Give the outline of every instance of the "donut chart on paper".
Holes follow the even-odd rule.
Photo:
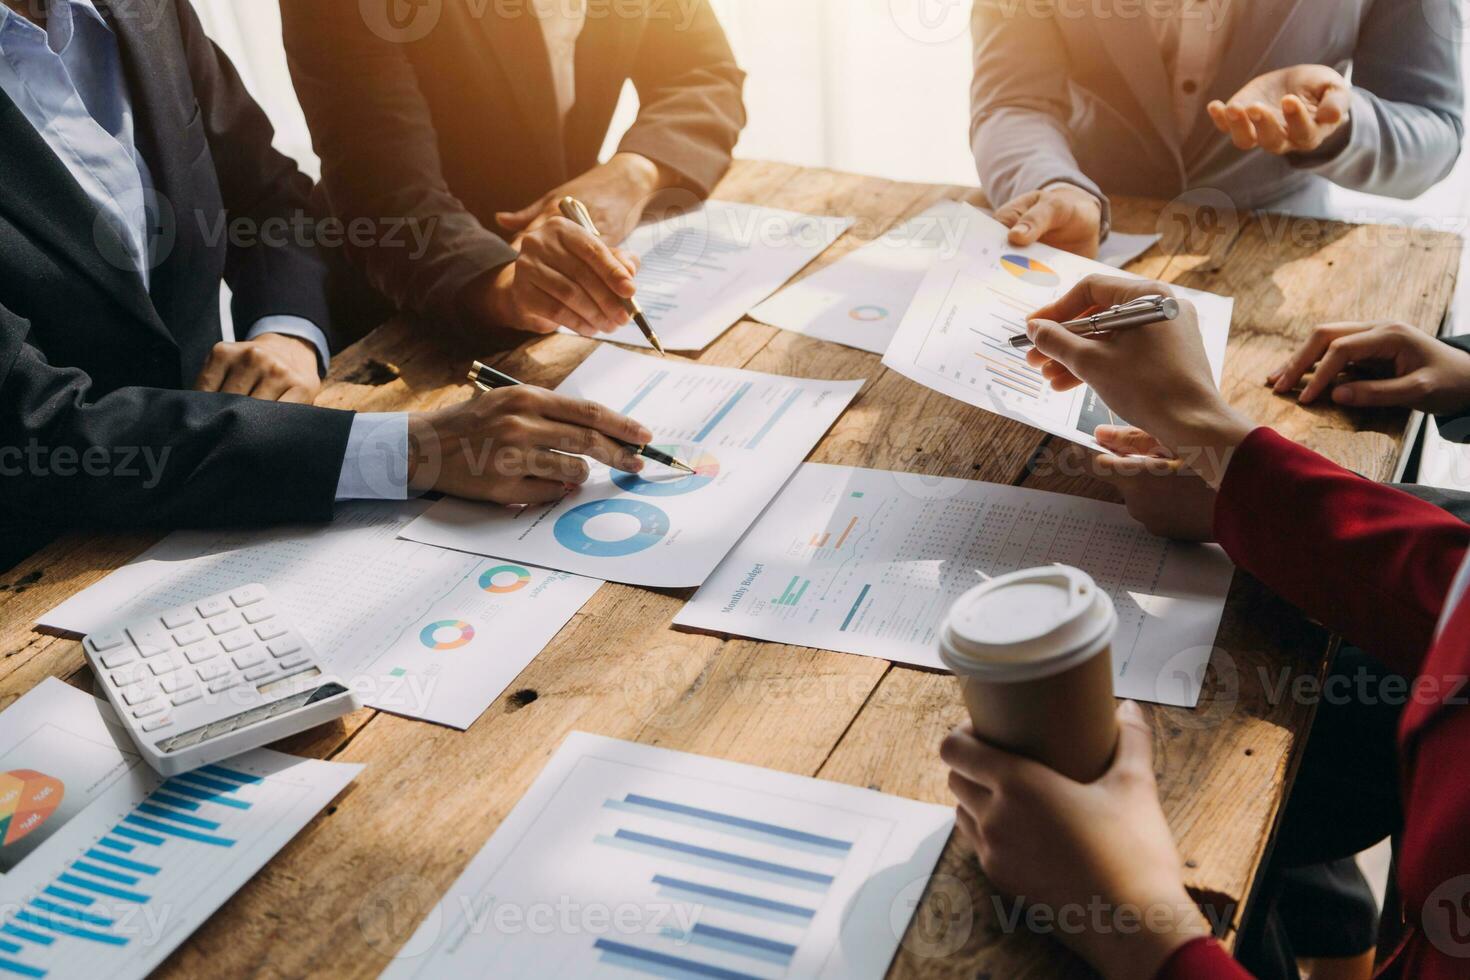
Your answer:
[[[860,322],[877,322],[887,319],[890,315],[890,311],[882,306],[869,304],[854,307],[849,312],[850,318]]]
[[[432,623],[424,627],[419,636],[420,642],[427,648],[437,650],[452,650],[465,646],[473,640],[475,635],[474,627],[467,622],[455,620],[446,620]]]
[[[531,576],[530,571],[522,566],[511,564],[503,564],[486,569],[480,576],[478,582],[480,589],[491,594],[508,594],[516,592],[530,584]]]
[[[593,557],[611,558],[628,556],[650,548],[664,538],[670,530],[670,518],[661,508],[642,500],[623,498],[612,498],[583,504],[569,511],[558,519],[553,529],[554,537],[561,546],[572,552]],[[588,525],[594,522],[615,526],[619,523],[627,525],[625,534],[621,537],[609,539],[588,534]]]
[[[1046,288],[1057,288],[1061,281],[1057,272],[1039,260],[1016,254],[1005,254],[1000,260],[1000,266],[1014,277],[1031,285]]]
[[[18,841],[43,825],[59,806],[64,796],[64,784],[59,780],[38,771],[22,769],[0,773],[0,845],[9,845]]]
[[[677,496],[697,491],[712,482],[720,474],[720,462],[715,456],[702,450],[670,445],[659,445],[654,448],[682,458],[696,470],[695,474],[664,480],[648,480],[640,475],[614,470],[611,475],[612,482],[622,490],[642,496],[662,497]]]

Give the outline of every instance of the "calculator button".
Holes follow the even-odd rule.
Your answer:
[[[231,636],[226,636],[220,640],[220,645],[226,652],[233,653],[250,646],[256,641],[248,632]]]
[[[109,670],[120,667],[137,659],[136,651],[130,648],[101,656],[101,664]]]
[[[309,663],[309,657],[302,654],[295,654],[279,661],[279,666],[283,669],[289,669]]]
[[[275,639],[283,635],[287,632],[287,627],[283,626],[278,623],[270,623],[265,625],[257,626],[255,630],[256,635],[263,641],[267,641]]]
[[[293,636],[289,636],[269,644],[267,648],[272,655],[278,658],[287,656],[301,650],[301,643]]]
[[[179,629],[195,621],[196,615],[192,609],[180,609],[164,613],[159,619],[165,627],[171,630]]]
[[[181,665],[179,661],[171,657],[159,657],[149,662],[149,666],[152,672],[155,676],[167,674],[178,669]]]
[[[261,663],[266,659],[264,653],[257,649],[252,649],[235,655],[232,659],[236,667],[242,670],[255,666]]]
[[[175,631],[173,637],[176,644],[181,647],[187,646],[205,639],[209,635],[202,625],[194,624]]]
[[[165,710],[165,702],[161,699],[156,699],[145,703],[134,708],[132,712],[133,716],[140,719],[157,714]]]
[[[246,671],[244,676],[247,681],[256,681],[271,675],[275,670],[274,664],[265,664],[263,665],[254,667]]]
[[[99,653],[113,649],[123,644],[126,639],[122,632],[116,631],[102,634],[95,634],[87,638],[88,645],[95,651]]]
[[[222,663],[217,662],[213,663],[209,663],[197,669],[197,673],[200,679],[204,681],[209,681],[229,672],[227,667]]]
[[[137,652],[144,658],[152,658],[168,652],[173,648],[165,646],[156,646],[150,645],[137,648]]]
[[[274,612],[267,607],[259,607],[261,608],[245,609],[242,613],[244,619],[249,625],[254,625],[274,617]]]
[[[211,632],[217,636],[237,629],[244,624],[239,614],[232,613],[210,621],[209,625]]]
[[[258,603],[265,598],[265,590],[259,586],[252,585],[242,588],[230,593],[230,598],[234,605],[241,608]]]
[[[151,647],[166,646],[170,644],[170,635],[157,621],[142,625],[132,626],[127,629],[128,635],[136,646],[143,647]]]
[[[231,674],[213,682],[208,685],[209,692],[213,694],[219,693],[235,686],[240,683],[241,679],[238,675]]]
[[[215,643],[204,643],[193,647],[187,648],[183,651],[190,664],[197,664],[203,662],[219,655],[219,649]]]
[[[120,695],[126,704],[130,706],[135,706],[153,696],[155,689],[151,683],[139,682],[121,690]]]
[[[189,674],[183,673],[176,673],[165,677],[160,682],[160,686],[165,693],[172,694],[176,693],[185,687],[193,684],[193,678]]]
[[[173,719],[169,716],[152,720],[141,725],[142,732],[152,732],[169,726],[173,724]]]
[[[182,705],[198,699],[201,695],[201,689],[197,687],[192,687],[174,694],[171,699],[172,704],[176,706]]]
[[[148,675],[140,663],[131,667],[116,671],[110,674],[110,678],[113,684],[121,689],[146,679]]]
[[[197,604],[196,608],[200,616],[207,619],[228,612],[231,607],[229,602],[223,597],[212,597]]]

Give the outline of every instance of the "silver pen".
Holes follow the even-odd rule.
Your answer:
[[[1145,326],[1177,318],[1180,309],[1177,299],[1160,295],[1147,295],[1124,304],[1120,304],[1092,315],[1060,324],[1065,329],[1072,333],[1084,336],[1098,335]],[[1028,334],[1023,333],[1012,336],[1008,341],[1013,348],[1025,350],[1034,346]]]

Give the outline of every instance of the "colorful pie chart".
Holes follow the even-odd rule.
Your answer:
[[[677,496],[693,492],[711,483],[720,474],[720,463],[716,457],[704,451],[681,446],[662,445],[654,447],[688,462],[696,470],[695,474],[678,475],[683,472],[670,470],[652,463],[666,478],[647,479],[642,475],[613,471],[611,478],[613,483],[621,489],[642,496],[660,497]]]
[[[507,594],[516,592],[530,584],[531,576],[529,570],[521,566],[512,564],[504,564],[487,569],[481,575],[478,582],[480,588],[487,593],[496,594]]]
[[[452,650],[465,646],[473,640],[475,633],[473,626],[463,621],[439,621],[425,626],[420,634],[420,641],[425,647],[436,650]]]
[[[670,529],[670,519],[663,510],[642,500],[626,498],[613,498],[580,505],[560,517],[554,527],[554,536],[559,544],[573,552],[593,557],[611,558],[631,555],[651,547],[664,538]]]
[[[1002,268],[1016,278],[1031,285],[1046,288],[1055,288],[1060,285],[1060,277],[1054,270],[1039,260],[1020,255],[1008,254],[1001,257],[1000,264]]]
[[[0,774],[0,845],[10,845],[23,838],[43,825],[59,806],[64,795],[64,784],[58,779],[33,770],[17,769]]]

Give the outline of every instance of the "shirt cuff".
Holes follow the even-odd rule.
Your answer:
[[[360,413],[355,415],[350,430],[336,493],[336,500],[407,500],[407,478],[409,443],[408,432],[408,417],[406,413]]]
[[[301,317],[286,315],[274,315],[261,318],[250,327],[244,339],[253,340],[266,333],[274,333],[297,338],[311,343],[316,349],[319,361],[319,374],[324,377],[330,365],[330,352],[325,333],[312,322]]]

